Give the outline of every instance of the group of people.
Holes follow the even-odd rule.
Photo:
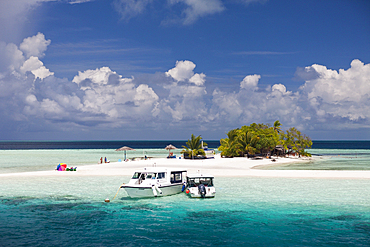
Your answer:
[[[104,159],[104,163],[111,163],[109,162],[111,161],[107,160],[106,156]],[[100,160],[100,164],[102,164],[103,162],[103,157],[101,157]]]

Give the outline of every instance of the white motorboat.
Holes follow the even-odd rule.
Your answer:
[[[189,174],[187,175],[186,190],[186,194],[190,195],[191,197],[204,198],[211,198],[215,197],[216,191],[213,181],[214,177],[213,175],[207,174],[195,173],[197,174]]]
[[[178,169],[174,169],[159,167],[148,167],[141,170],[135,171],[133,175],[128,184],[124,184],[120,187],[125,189],[128,194],[131,198],[138,198],[149,197],[166,196],[175,194],[179,193],[183,191],[186,177],[186,170]]]

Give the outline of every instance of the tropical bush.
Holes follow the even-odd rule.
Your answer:
[[[289,128],[287,131],[282,133],[283,141],[283,145],[285,148],[289,148],[293,150],[295,152],[299,154],[299,156],[311,156],[311,154],[305,151],[306,148],[310,148],[312,145],[312,140],[307,136],[303,134],[298,130],[294,127]]]
[[[304,135],[299,131],[293,127],[284,132],[281,130],[281,124],[278,120],[274,122],[273,126],[266,124],[260,124],[252,123],[251,125],[231,130],[227,134],[228,137],[220,140],[220,146],[218,149],[223,157],[239,157],[259,155],[268,156],[270,155],[277,145],[282,145],[286,151],[290,149],[302,156],[309,156],[311,155],[304,150],[312,146],[312,142],[310,138]]]

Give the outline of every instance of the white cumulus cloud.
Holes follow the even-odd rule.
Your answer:
[[[54,74],[53,72],[49,72],[51,71],[45,67],[41,61],[37,57],[31,56],[28,60],[27,59],[21,67],[20,66],[20,71],[24,73],[25,73],[28,71],[32,72],[35,76],[35,78],[38,78],[43,79],[49,76]]]
[[[165,72],[166,76],[175,80],[169,85],[163,87],[169,91],[168,97],[161,100],[157,108],[161,110],[159,116],[166,119],[177,121],[208,121],[208,113],[203,97],[207,94],[205,84],[205,74],[201,73],[201,74],[194,73],[193,71],[196,66],[193,62],[187,60],[183,61],[177,61],[175,67]]]
[[[167,71],[165,75],[170,76],[177,81],[184,81],[190,79],[194,74],[194,72],[193,71],[196,66],[193,62],[189,61],[177,61],[176,64],[175,68],[173,68]]]
[[[20,128],[28,133],[38,130],[82,130],[88,133],[93,133],[98,129],[102,131],[128,129],[140,129],[152,133],[157,131],[185,129],[208,130],[225,133],[230,129],[254,122],[271,123],[278,119],[286,127],[295,126],[302,130],[346,130],[352,128],[368,128],[370,124],[370,64],[366,64],[355,58],[348,69],[333,70],[317,64],[298,69],[295,75],[305,82],[297,91],[288,91],[286,85],[279,83],[263,88],[258,87],[261,76],[257,74],[247,75],[239,82],[239,90],[227,93],[218,87],[208,94],[206,77],[205,73],[195,73],[196,64],[189,60],[177,61],[173,68],[140,79],[124,77],[108,67],[95,68],[77,72],[73,80],[58,78],[45,66],[41,59],[46,50],[48,43],[44,35],[38,34],[25,40],[20,46],[10,43],[0,42],[0,69],[0,113],[2,117],[1,127],[11,130],[16,134]]]
[[[189,80],[189,82],[193,83],[198,86],[200,86],[204,84],[205,82],[205,76],[206,78],[205,74],[201,73],[201,74],[196,73],[198,74],[194,74]]]
[[[40,33],[36,35],[31,37],[25,38],[21,44],[20,45],[20,50],[22,50],[25,54],[27,58],[33,56],[41,58],[46,54],[43,53],[47,50],[47,46],[51,43],[51,40],[46,40],[44,34]]]
[[[258,82],[261,77],[260,75],[255,74],[246,76],[240,83],[240,90],[237,92],[225,93],[217,89],[213,92],[213,100],[212,111],[215,116],[217,121],[223,121],[231,126],[236,123],[242,125],[253,122],[259,122],[270,123],[278,119],[288,125],[296,125],[307,115],[300,106],[298,93],[294,94],[286,91],[286,87],[281,84],[276,84],[263,90],[258,90]]]
[[[258,82],[261,77],[260,75],[254,74],[255,75],[250,75],[246,76],[240,84],[240,87],[245,89],[249,89],[253,90],[257,89]]]
[[[207,76],[203,73],[199,74],[193,72],[196,66],[193,62],[186,60],[184,61],[177,61],[176,64],[175,68],[173,68],[169,70],[165,73],[166,75],[171,77],[174,79],[178,82],[189,81],[187,82],[193,83],[198,86],[202,86],[205,82],[205,77]]]
[[[299,70],[298,75],[305,79],[305,83],[301,88],[303,92],[307,94],[308,99],[312,106],[323,116],[325,112],[328,116],[346,118],[351,120],[368,119],[370,116],[370,104],[369,100],[370,96],[370,64],[366,64],[355,58],[351,63],[351,67],[347,70],[341,69],[338,71],[329,69],[324,66],[316,64],[307,67],[303,70]],[[315,77],[308,77],[307,74],[313,74],[314,71]]]

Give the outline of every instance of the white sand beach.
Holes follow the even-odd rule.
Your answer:
[[[145,167],[153,167],[151,166],[185,169],[190,173],[200,172],[214,175],[216,177],[279,177],[302,178],[321,178],[370,179],[370,171],[356,170],[357,171],[339,170],[263,170],[258,168],[266,166],[288,163],[309,162],[309,158],[277,158],[274,162],[270,159],[266,159],[254,160],[246,158],[221,158],[218,154],[214,159],[198,160],[178,159],[156,158],[145,160],[139,160],[123,162],[117,162],[79,166],[76,171],[56,171],[56,170],[15,173],[0,174],[0,177],[25,176],[122,176],[131,176],[135,170]]]

